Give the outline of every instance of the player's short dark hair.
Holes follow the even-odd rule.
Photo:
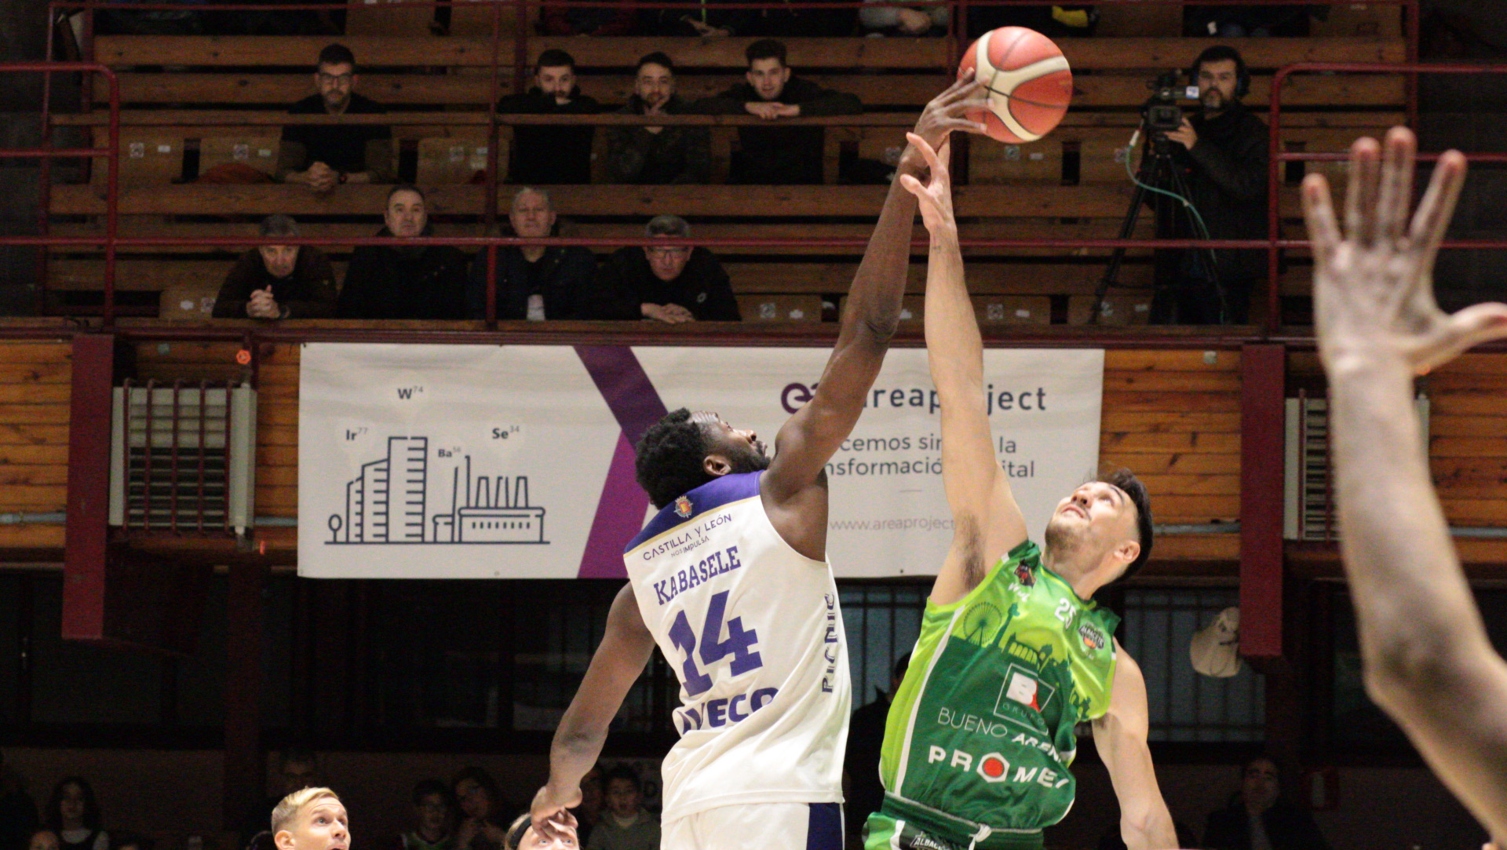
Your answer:
[[[546,49],[541,53],[536,64],[536,73],[546,67],[568,67],[574,72],[575,62],[570,53],[557,48]]]
[[[663,508],[681,495],[705,483],[710,478],[703,465],[711,444],[702,426],[692,420],[691,412],[684,407],[667,414],[647,430],[636,446],[636,478],[656,508]]]
[[[1103,477],[1103,481],[1118,488],[1127,494],[1136,509],[1136,520],[1140,550],[1139,554],[1116,581],[1123,582],[1135,575],[1144,565],[1151,555],[1154,539],[1154,528],[1149,496],[1145,487],[1133,473],[1127,469],[1119,469]]]
[[[457,807],[450,788],[445,782],[436,778],[430,778],[419,781],[413,788],[411,797],[413,805],[416,807],[422,804],[425,798],[436,795],[440,796],[449,811],[453,812]]]
[[[655,64],[664,67],[673,74],[676,70],[672,59],[664,51],[656,51],[645,55],[638,60],[635,69],[635,74],[641,71],[644,66],[650,64]]]
[[[642,781],[637,772],[627,765],[619,765],[606,772],[604,779],[604,787],[608,785],[615,780],[629,781],[637,793],[642,793],[643,789]]]
[[[787,66],[787,49],[785,44],[779,40],[766,38],[755,41],[746,47],[745,54],[747,61],[750,67],[755,60],[774,58],[778,60],[781,66]]]
[[[343,44],[331,43],[323,48],[318,55],[317,66],[330,65],[349,64],[355,70],[356,62],[353,52]]]

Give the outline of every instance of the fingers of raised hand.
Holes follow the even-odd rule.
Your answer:
[[[1316,266],[1320,271],[1326,267],[1334,250],[1341,238],[1335,217],[1330,189],[1327,179],[1322,174],[1310,174],[1304,179],[1301,192],[1304,215]]]
[[[1493,340],[1507,338],[1507,304],[1497,303],[1483,303],[1467,307],[1447,317],[1442,329],[1443,349],[1447,360],[1477,345]]]
[[[907,139],[921,154],[928,167],[932,170],[932,176],[936,177],[938,170],[946,168],[940,161],[936,152],[926,140],[914,133],[907,133]]]
[[[1415,164],[1416,139],[1410,130],[1403,127],[1394,127],[1385,136],[1377,210],[1380,217],[1378,237],[1396,242],[1404,237],[1407,231],[1412,198],[1412,183]]]
[[[1361,245],[1368,246],[1374,242],[1377,230],[1377,183],[1380,169],[1379,165],[1380,151],[1378,143],[1373,138],[1363,137],[1352,144],[1350,152],[1346,208],[1346,231],[1350,239],[1357,240]]]
[[[926,187],[915,177],[909,174],[902,174],[899,178],[903,188],[920,198],[926,195]]]
[[[1464,182],[1466,171],[1466,158],[1457,151],[1451,150],[1442,155],[1437,163],[1429,185],[1413,219],[1409,231],[1410,240],[1422,251],[1422,261],[1431,264],[1439,245],[1443,240]]]

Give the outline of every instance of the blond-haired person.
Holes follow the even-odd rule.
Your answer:
[[[298,790],[283,798],[271,812],[271,829],[277,850],[350,850],[350,836],[348,816],[345,808],[336,794],[328,788],[315,787]]]

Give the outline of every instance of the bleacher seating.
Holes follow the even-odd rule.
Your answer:
[[[178,37],[106,36],[95,39],[94,55],[119,73],[123,104],[121,230],[126,236],[249,233],[249,219],[276,212],[299,216],[309,236],[362,236],[374,232],[385,188],[352,185],[321,199],[300,186],[186,184],[215,164],[241,162],[258,168],[276,160],[276,141],[286,105],[310,92],[309,65],[328,37]],[[957,205],[963,238],[1112,238],[1131,197],[1124,150],[1155,72],[1184,66],[1211,40],[1178,37],[1163,4],[1113,8],[1099,37],[1061,41],[1075,72],[1075,104],[1061,127],[1041,143],[1017,147],[974,139],[958,176]],[[426,186],[440,235],[480,235],[486,192],[470,182],[492,154],[487,140],[490,96],[512,89],[512,20],[504,13],[503,70],[493,87],[490,15],[478,3],[448,35],[359,34],[342,37],[361,64],[360,92],[388,105],[404,175]],[[645,217],[665,211],[687,216],[697,236],[865,238],[885,188],[839,185],[790,187],[590,185],[553,188],[556,209],[571,220],[567,236],[635,236]],[[870,112],[828,128],[828,175],[832,183],[840,153],[892,158],[919,107],[944,84],[953,46],[948,39],[796,39],[788,39],[791,67],[824,85],[857,93]],[[970,249],[970,284],[981,297],[1048,298],[1017,308],[1003,300],[981,307],[981,320],[1085,322],[1106,250]],[[554,46],[574,53],[583,91],[610,105],[623,102],[631,90],[631,66],[641,54],[663,48],[677,60],[681,95],[694,99],[740,80],[746,39],[630,38],[530,38],[529,57]],[[1282,145],[1287,150],[1334,151],[1400,120],[1407,92],[1401,75],[1299,75],[1285,86]],[[847,287],[861,244],[844,247],[720,249],[751,319],[811,321]],[[1274,69],[1298,61],[1403,62],[1406,52],[1393,6],[1344,11],[1307,38],[1244,39],[1239,45],[1255,75],[1248,106],[1264,113]],[[125,251],[116,284],[127,291],[180,293],[216,289],[233,253],[204,247]],[[53,232],[72,235],[99,233],[104,184],[98,177],[89,184],[52,187]],[[1149,283],[1148,251],[1135,250],[1100,321],[1143,321]],[[49,265],[48,288],[59,293],[99,288],[102,266],[98,251],[59,251]],[[735,137],[734,120],[714,127],[714,180],[722,179]],[[102,87],[96,82],[94,111],[53,117],[54,124],[91,126],[103,140]],[[1283,292],[1304,293],[1307,271],[1299,263],[1283,275]],[[1285,220],[1298,213],[1291,179],[1280,199]],[[496,155],[504,160],[510,130],[502,125]],[[352,24],[352,32],[389,33],[378,24]],[[912,267],[912,292],[922,291],[924,269]],[[505,209],[511,188],[502,185],[499,204]],[[1148,215],[1136,234],[1150,236]]]

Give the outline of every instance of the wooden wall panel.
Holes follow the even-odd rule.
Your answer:
[[[68,428],[70,417],[71,346],[65,342],[4,342],[0,344],[0,513],[24,512],[28,513],[59,512],[66,510],[68,466]],[[62,526],[18,525],[0,527],[0,547],[33,548],[59,548],[63,543]]]

